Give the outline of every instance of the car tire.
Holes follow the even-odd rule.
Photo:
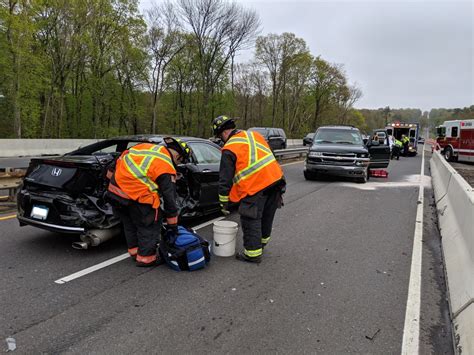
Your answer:
[[[365,183],[369,180],[369,176],[370,174],[369,169],[367,169],[364,176],[362,177],[360,177],[356,178],[356,182],[361,183]]]
[[[313,172],[305,171],[304,170],[304,175],[305,179],[310,181],[318,179],[317,178],[317,174]]]

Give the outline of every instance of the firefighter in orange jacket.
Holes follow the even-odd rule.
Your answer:
[[[137,266],[152,266],[160,263],[157,253],[157,246],[160,237],[163,211],[166,217],[167,228],[177,231],[178,215],[176,185],[176,165],[188,159],[190,154],[190,149],[186,143],[180,140],[168,137],[164,139],[164,144],[141,143],[134,146],[128,150],[124,151],[116,163],[115,171],[111,178],[108,189],[108,195],[114,207],[114,211],[119,217],[122,222],[130,256],[135,259]],[[160,195],[164,203],[164,208],[160,209]]]
[[[240,202],[239,211],[243,233],[244,249],[235,255],[238,260],[260,263],[263,255],[263,249],[270,240],[274,216],[277,208],[282,206],[282,195],[286,185],[283,173],[270,148],[264,138],[257,132],[237,130],[234,119],[227,116],[219,116],[213,120],[214,135],[225,143],[222,149],[222,155],[220,164],[219,187],[219,198],[223,214],[229,214],[228,207],[229,202],[236,203]]]

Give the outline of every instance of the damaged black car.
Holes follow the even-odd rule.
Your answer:
[[[82,242],[81,247],[95,246],[120,233],[120,221],[113,213],[111,206],[104,197],[108,185],[107,172],[124,150],[143,142],[160,144],[164,136],[150,135],[141,135],[108,139],[83,147],[59,157],[37,158],[32,159],[17,197],[18,217],[21,226],[29,225],[56,232],[80,234]],[[178,204],[183,218],[205,215],[219,210],[218,189],[219,167],[221,154],[220,147],[208,140],[191,137],[178,137],[189,144],[192,150],[191,162],[178,166],[177,190],[178,194]]]

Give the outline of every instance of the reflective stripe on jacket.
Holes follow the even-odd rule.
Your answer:
[[[109,184],[109,191],[122,197],[128,196],[128,198],[144,204],[149,204],[156,209],[160,206],[160,200],[158,192],[159,188],[156,182],[159,176],[163,174],[171,174],[176,176],[176,171],[169,152],[164,146],[147,143],[141,143],[124,152],[117,161],[114,176],[113,176],[115,184]]]
[[[283,172],[266,141],[258,132],[252,132],[241,131],[231,136],[222,149],[223,151],[227,150],[232,152],[236,156],[235,171],[233,179],[233,184],[229,196],[229,200],[233,202],[238,202],[245,197],[249,195],[253,195],[271,185],[283,177]],[[225,196],[219,196],[221,201],[224,202]]]

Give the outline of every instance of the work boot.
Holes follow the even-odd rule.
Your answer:
[[[156,261],[155,261],[148,263],[140,262],[136,262],[136,266],[139,267],[152,267],[157,266],[157,265]]]
[[[158,255],[155,261],[149,263],[139,262],[141,261],[136,261],[136,266],[139,267],[149,267],[158,266],[164,264],[165,262],[162,257]]]
[[[261,263],[262,259],[262,257],[261,256],[255,257],[249,257],[242,252],[238,252],[235,256],[237,260],[243,261],[251,263],[257,263],[257,264]]]
[[[155,260],[155,261],[150,263],[136,262],[136,266],[139,267],[152,267],[161,265],[165,263],[165,262],[162,258]]]

